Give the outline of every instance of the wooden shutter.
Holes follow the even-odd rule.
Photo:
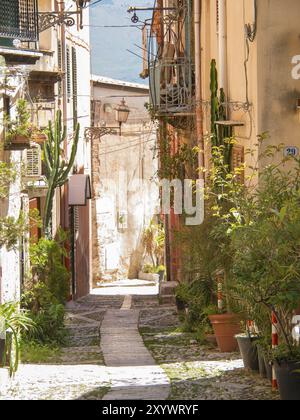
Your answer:
[[[29,236],[30,234],[30,240],[36,244],[41,236],[41,232],[39,227],[35,224],[34,225],[30,227]],[[38,210],[40,213],[41,208],[40,203],[40,199],[38,198],[34,198],[29,201],[29,208],[32,212],[32,210]]]
[[[67,46],[66,53],[66,62],[67,60],[66,67],[67,67],[66,69],[67,75],[66,73],[67,79],[67,94],[68,100],[70,99],[71,95],[71,59],[70,48],[71,47]]]
[[[38,148],[32,148],[26,150],[26,177],[40,177],[42,172],[41,153],[40,149]]]
[[[219,31],[219,0],[216,0],[216,22],[217,34]]]
[[[76,48],[72,46],[72,77],[73,97],[73,111],[74,131],[75,129],[77,124],[78,118],[78,83],[77,62],[77,57]]]
[[[232,171],[234,171],[237,169],[242,167],[245,161],[244,151],[244,147],[240,145],[234,145],[232,151],[232,157],[231,161]],[[245,179],[244,178],[244,170],[242,170],[238,177],[239,182],[244,183]]]
[[[62,47],[61,40],[58,40],[57,45],[57,63],[59,71],[62,71]],[[58,85],[58,98],[60,99],[62,95],[62,84],[61,80],[59,80]]]

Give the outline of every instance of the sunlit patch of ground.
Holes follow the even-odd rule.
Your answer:
[[[198,344],[192,334],[180,332],[178,326],[166,328],[157,329],[145,328],[140,329],[146,345],[155,359],[164,369],[171,381],[171,389],[170,400],[182,399],[187,400],[262,400],[279,399],[278,393],[273,393],[269,381],[262,378],[257,374],[245,371],[239,354],[222,354],[212,347]]]

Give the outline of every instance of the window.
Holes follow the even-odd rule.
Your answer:
[[[72,69],[73,97],[73,111],[74,131],[75,129],[77,124],[78,118],[78,101],[77,94],[78,96],[77,71],[77,57],[76,50],[73,46],[72,49]]]
[[[26,158],[26,177],[31,178],[37,178],[41,176],[42,170],[41,154],[41,150],[37,147],[38,148],[33,148],[25,150]]]
[[[61,71],[62,71],[62,47],[61,40],[58,40],[57,43],[57,60],[58,70]],[[58,98],[60,99],[62,95],[62,85],[61,78],[58,82]]]
[[[22,41],[29,41],[34,42],[38,40],[38,11],[37,0],[0,0],[0,36],[2,46],[3,44],[3,38],[8,39],[18,39]]]
[[[66,54],[66,58],[67,64],[66,62],[67,72],[66,76],[67,78],[67,94],[68,100],[70,100],[71,94],[71,63],[70,48],[71,47],[67,46]]]
[[[245,161],[245,158],[244,147],[240,145],[234,145],[232,151],[232,158],[231,162],[232,170],[238,170],[237,178],[240,183],[244,183],[245,182],[243,165]]]

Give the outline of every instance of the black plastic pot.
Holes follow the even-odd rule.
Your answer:
[[[5,339],[0,339],[0,366],[4,365],[3,364],[4,357],[5,347]]]
[[[271,383],[273,378],[272,365],[271,363],[266,356],[264,356],[265,367],[267,379],[268,379]]]
[[[180,311],[184,311],[186,308],[186,303],[181,299],[177,297],[176,298],[176,302],[177,310]]]
[[[257,348],[258,357],[259,371],[261,377],[266,378],[267,376],[267,374],[265,360],[262,348],[258,345]]]
[[[160,283],[164,281],[165,273],[165,271],[163,270],[158,272],[159,276],[159,279]]]
[[[258,358],[257,348],[254,344],[254,341],[258,340],[256,339],[258,338],[253,338],[248,336],[238,335],[234,337],[237,339],[241,355],[242,355],[243,360],[245,368],[254,371],[259,371],[259,367]]]
[[[296,362],[285,362],[279,363],[275,362],[275,368],[276,376],[278,383],[280,394],[282,400],[293,401],[291,400],[300,401],[300,361]]]

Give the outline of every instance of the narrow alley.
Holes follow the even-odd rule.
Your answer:
[[[0,400],[97,400],[98,414],[112,414],[101,410],[121,403],[133,417],[151,401],[163,401],[161,407],[182,413],[182,407],[200,407],[199,400],[300,400],[300,135],[300,81],[300,0],[0,0]],[[196,401],[186,405],[179,401]]]
[[[176,305],[158,305],[158,286],[142,281],[129,280],[109,285],[94,290],[92,294],[70,305],[67,311],[66,325],[69,331],[68,347],[64,348],[55,356],[37,364],[22,364],[13,380],[1,381],[0,400],[102,400],[221,400],[251,400],[278,399],[278,394],[271,392],[268,381],[257,374],[244,371],[242,361],[237,353],[231,354],[222,354],[212,347],[199,345],[192,334],[181,331]]]

